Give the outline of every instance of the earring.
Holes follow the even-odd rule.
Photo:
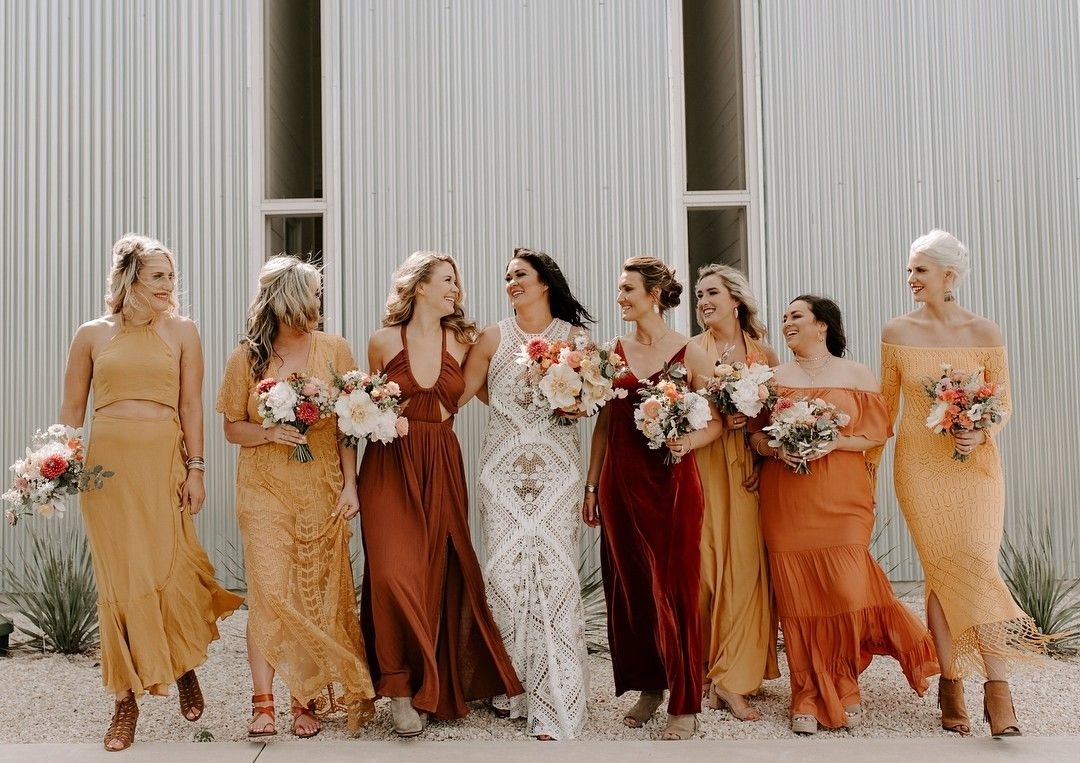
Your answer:
[[[653,312],[656,314],[660,314],[661,310],[659,304],[656,302],[654,302],[653,307]]]
[[[951,302],[955,301],[955,297],[953,292],[951,289],[947,289],[944,294],[944,302]]]
[[[733,315],[736,320],[739,318],[739,309],[737,305],[733,310]]]

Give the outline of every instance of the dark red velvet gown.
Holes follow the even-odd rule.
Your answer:
[[[641,399],[637,392],[641,383],[631,372],[616,380],[616,387],[628,389],[628,396],[608,402],[608,444],[599,487],[602,538],[601,559],[608,614],[609,642],[617,696],[632,690],[670,690],[668,712],[674,715],[697,714],[701,707],[701,639],[699,604],[700,540],[704,507],[703,493],[693,453],[672,466],[663,463],[667,449],[651,450],[644,435],[634,427],[634,410]],[[669,362],[683,361],[684,347]]]

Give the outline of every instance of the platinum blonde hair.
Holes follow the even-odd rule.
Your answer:
[[[933,262],[941,267],[952,270],[955,275],[954,287],[959,285],[966,277],[970,269],[970,254],[966,246],[952,234],[940,229],[933,229],[928,233],[918,238],[911,244],[910,254],[922,253]]]
[[[112,265],[108,280],[108,287],[105,295],[106,315],[114,315],[122,313],[126,315],[135,308],[134,301],[139,299],[138,295],[134,294],[133,287],[148,257],[157,254],[165,256],[174,272],[176,268],[174,255],[164,244],[153,238],[133,233],[127,233],[115,242],[112,248]],[[180,307],[174,291],[170,296],[170,313],[177,313]],[[150,310],[150,305],[143,305],[146,309]]]
[[[253,379],[260,380],[267,369],[273,348],[273,341],[282,325],[302,331],[309,331],[318,324],[320,303],[318,295],[321,284],[321,273],[317,267],[292,255],[280,255],[269,259],[260,270],[258,279],[259,290],[248,309],[245,335],[240,342],[248,348]]]
[[[386,303],[382,326],[387,327],[407,324],[412,318],[418,285],[429,282],[437,265],[448,262],[452,267],[455,281],[459,290],[453,313],[441,319],[442,327],[450,329],[463,344],[474,344],[480,336],[475,322],[466,318],[463,308],[465,294],[462,287],[458,264],[450,254],[434,251],[418,251],[409,256],[393,274],[391,288]]]
[[[700,267],[695,288],[699,288],[702,280],[712,275],[719,278],[732,297],[740,305],[738,320],[743,331],[756,341],[766,338],[767,329],[759,314],[759,304],[745,275],[740,271],[729,266],[713,263]],[[705,329],[698,309],[697,314],[698,323]]]

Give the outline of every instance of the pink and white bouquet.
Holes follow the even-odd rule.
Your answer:
[[[612,398],[626,396],[626,390],[616,390],[612,382],[626,371],[625,360],[609,346],[600,347],[580,333],[571,340],[551,342],[539,337],[534,337],[520,347],[515,362],[525,366],[525,383],[538,392],[539,404],[548,410],[558,424],[572,424],[579,416],[592,416]]]
[[[338,427],[345,445],[356,448],[362,439],[385,444],[408,433],[408,420],[402,416],[401,390],[396,382],[390,381],[384,373],[371,374],[360,370],[351,370],[340,376],[335,375],[333,380],[336,393],[334,410],[338,418]]]
[[[262,426],[266,429],[278,424],[292,425],[302,434],[318,421],[331,415],[334,410],[334,399],[329,385],[321,379],[309,376],[301,372],[294,372],[283,380],[268,378],[261,381],[256,388],[258,399],[258,412],[263,417]],[[289,458],[305,463],[315,460],[307,444],[301,443],[293,448]]]
[[[939,379],[926,382],[926,392],[934,400],[925,425],[937,434],[950,434],[987,428],[1002,421],[1007,412],[999,395],[999,385],[985,380],[984,370],[981,366],[973,371],[954,370],[951,365],[946,363],[941,366],[942,373]],[[954,449],[952,459],[964,462],[969,455],[960,453]]]
[[[706,398],[700,394],[689,390],[686,382],[687,370],[680,362],[664,366],[656,383],[642,382],[638,393],[642,399],[634,413],[636,427],[646,436],[649,449],[659,449],[668,441],[693,431],[704,429],[712,418],[712,413]],[[665,456],[665,464],[679,463],[681,458],[668,450]]]
[[[1,496],[3,500],[13,504],[14,508],[5,511],[5,520],[12,526],[16,525],[20,516],[34,514],[46,517],[62,515],[65,510],[64,496],[104,487],[104,479],[114,476],[114,472],[106,470],[100,465],[88,469],[85,467],[81,428],[68,427],[62,424],[53,424],[45,430],[38,430],[33,437],[32,447],[26,449],[26,456],[10,466],[13,477],[11,488]]]
[[[782,448],[785,452],[803,459],[823,452],[823,446],[840,438],[840,429],[849,423],[850,416],[821,398],[790,397],[782,396],[776,402],[771,411],[770,424],[761,430],[770,434],[769,447]],[[793,468],[796,473],[809,474],[811,470],[804,459]]]
[[[773,369],[758,359],[755,355],[749,354],[746,363],[740,362],[728,363],[722,358],[716,362],[713,374],[701,391],[720,412],[729,415],[741,413],[749,418],[756,417],[763,408],[772,408],[778,397]]]

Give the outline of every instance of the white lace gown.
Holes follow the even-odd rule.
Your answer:
[[[523,382],[523,367],[513,359],[521,345],[536,335],[553,342],[568,339],[572,326],[556,318],[540,335],[524,334],[513,317],[500,321],[501,340],[488,371],[489,418],[481,453],[480,504],[487,556],[484,572],[487,596],[506,649],[525,688],[525,694],[511,699],[496,697],[495,706],[510,710],[511,716],[527,718],[527,733],[568,740],[577,736],[585,723],[588,676],[579,572],[579,516],[584,477],[577,427],[556,425],[546,411],[534,406],[530,389]]]

